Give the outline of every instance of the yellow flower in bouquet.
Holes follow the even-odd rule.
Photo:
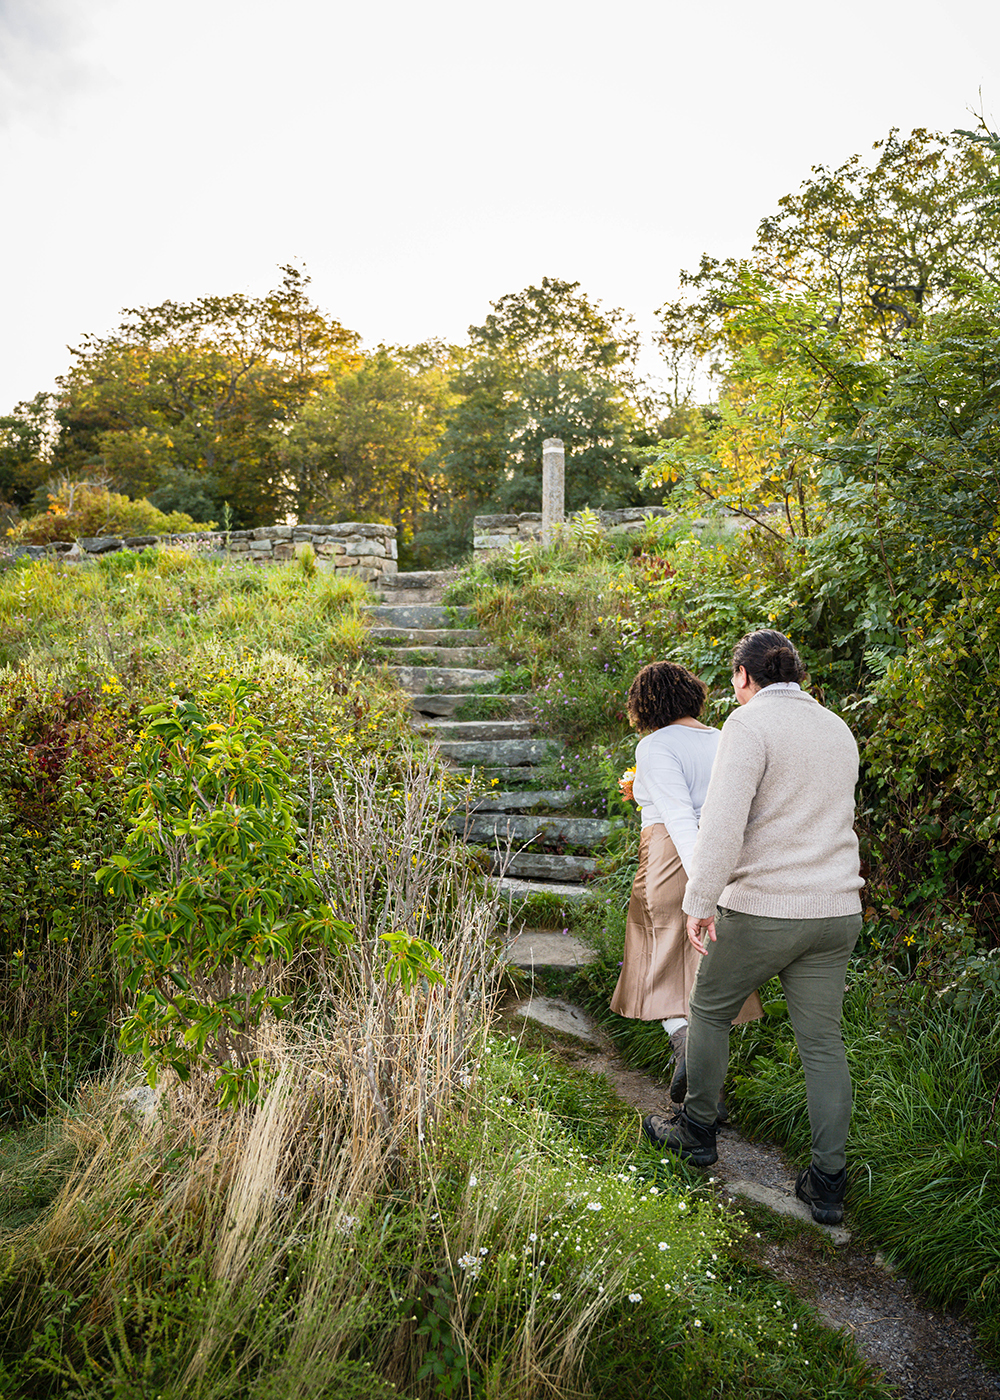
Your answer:
[[[636,774],[635,766],[625,769],[619,780],[619,788],[623,798],[627,801],[633,801],[633,784]]]

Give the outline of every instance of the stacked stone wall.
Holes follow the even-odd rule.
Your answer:
[[[292,560],[309,545],[315,550],[317,567],[348,571],[365,582],[374,583],[397,572],[396,527],[390,525],[347,522],[334,524],[277,525],[229,532],[196,532],[156,536],[103,536],[36,546],[17,546],[14,553],[36,558],[58,557],[68,562],[78,562],[123,549],[140,550],[153,546],[194,548],[215,554],[234,554],[257,564]]]
[[[473,546],[476,553],[511,547],[516,542],[526,543],[540,540],[542,533],[542,516],[540,512],[525,512],[516,514],[497,514],[474,517],[473,532]],[[606,531],[627,533],[643,529],[648,519],[667,516],[673,513],[664,507],[648,506],[593,512]],[[567,516],[571,522],[579,512]]]

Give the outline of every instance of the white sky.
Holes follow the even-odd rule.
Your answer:
[[[1000,5],[991,0],[843,0],[835,6],[776,0],[681,4],[674,0],[510,0],[489,6],[455,0],[270,0],[0,0],[0,413],[52,382],[70,363],[66,346],[116,326],[120,308],[241,290],[258,295],[278,282],[280,262],[305,263],[317,303],[372,343],[462,337],[498,297],[549,275],[579,281],[590,295],[632,311],[644,328],[703,250],[723,255],[748,251],[757,222],[818,163],[835,165],[897,127],[971,127],[980,92],[993,128],[1000,114]]]

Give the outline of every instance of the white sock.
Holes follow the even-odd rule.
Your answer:
[[[676,1017],[662,1020],[661,1023],[668,1036],[671,1035],[680,1028],[687,1026],[687,1019],[684,1017]]]

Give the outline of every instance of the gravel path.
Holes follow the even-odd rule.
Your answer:
[[[902,1400],[1000,1400],[1000,1375],[978,1362],[974,1330],[958,1316],[928,1307],[900,1275],[863,1247],[850,1242],[825,1255],[794,1240],[763,1243],[761,1261],[801,1297],[811,1301],[824,1321],[851,1334],[860,1353],[897,1389]],[[711,1171],[721,1182],[750,1182],[787,1199],[783,1214],[799,1213],[792,1194],[795,1171],[775,1145],[746,1140],[732,1127],[719,1134],[719,1161]],[[574,1055],[575,1066],[606,1075],[624,1101],[643,1111],[665,1111],[670,1107],[664,1083],[624,1066],[613,1049],[606,1045],[597,1053]],[[850,1228],[849,1212],[844,1224]]]

